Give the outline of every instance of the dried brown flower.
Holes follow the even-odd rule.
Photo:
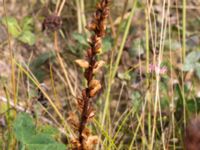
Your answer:
[[[93,150],[96,144],[98,143],[99,139],[97,136],[92,136],[88,128],[86,128],[86,124],[95,116],[95,111],[92,105],[92,100],[91,98],[95,97],[102,87],[100,81],[96,79],[94,79],[94,74],[97,74],[101,68],[105,63],[104,61],[97,61],[97,56],[102,50],[102,38],[104,37],[106,28],[106,18],[108,17],[109,11],[108,5],[109,1],[107,0],[101,0],[98,4],[96,8],[96,11],[93,16],[91,23],[87,25],[87,29],[92,32],[92,34],[88,42],[90,47],[88,48],[87,53],[87,60],[78,59],[76,62],[79,66],[85,69],[84,76],[87,81],[87,86],[86,88],[82,90],[82,93],[81,98],[77,98],[77,101],[78,109],[80,113],[80,118],[78,127],[79,137],[72,140],[72,149],[75,150]],[[74,116],[69,119],[73,122],[77,122]]]
[[[97,62],[96,62],[94,66],[93,73],[98,73],[100,69],[104,66],[105,62],[101,60]]]
[[[97,84],[94,88],[91,88],[90,93],[90,97],[93,97],[99,92],[101,88],[101,84]]]
[[[58,15],[54,13],[50,15],[45,18],[42,24],[42,30],[44,31],[45,30],[56,31],[60,29],[62,24],[62,20],[61,19],[59,15],[58,17]]]

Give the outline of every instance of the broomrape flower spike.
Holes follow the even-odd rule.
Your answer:
[[[95,97],[102,87],[102,86],[99,80],[95,79],[94,78],[94,74],[97,74],[102,67],[105,63],[105,62],[101,60],[97,61],[97,56],[102,50],[102,38],[104,37],[106,28],[106,20],[109,14],[109,10],[108,3],[109,5],[109,0],[102,0],[97,4],[96,9],[96,11],[93,16],[91,21],[86,27],[92,34],[90,38],[88,43],[89,47],[87,51],[87,60],[79,59],[75,61],[81,68],[85,69],[84,76],[87,81],[87,86],[86,88],[82,90],[82,94],[81,97],[77,98],[77,107],[80,115],[79,119],[79,123],[77,123],[77,114],[75,117],[73,113],[69,118],[69,120],[72,125],[72,126],[77,133],[77,137],[74,138],[71,143],[72,147],[72,150],[93,150],[95,146],[98,142],[99,140],[98,136],[92,136],[90,131],[86,126],[88,122],[92,120],[92,119],[95,115],[95,111],[92,105],[92,100],[91,98]]]

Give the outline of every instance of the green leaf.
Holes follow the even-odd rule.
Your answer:
[[[30,17],[25,17],[22,22],[21,25],[23,31],[32,31],[33,29],[33,19]]]
[[[14,37],[16,38],[17,37],[21,34],[21,29],[17,21],[14,17],[6,17],[2,19],[2,23],[8,28],[8,32]]]
[[[169,100],[165,97],[163,97],[160,102],[161,106],[162,109],[169,108]]]
[[[74,39],[78,41],[80,44],[88,46],[88,43],[86,37],[79,33],[73,33],[72,35]]]
[[[129,80],[127,81],[131,80],[131,77],[129,73],[122,73],[120,72],[117,74],[120,79],[123,80]]]
[[[200,58],[200,51],[192,51],[192,52],[188,54],[186,58],[186,62],[191,63],[196,63]]]
[[[46,75],[47,74],[44,69],[38,68],[36,70],[35,68],[32,72],[39,82],[43,82]]]
[[[196,113],[194,112],[199,112],[200,110],[200,98],[193,98],[195,99],[190,99],[186,101],[187,107],[187,109],[191,112]]]
[[[65,145],[54,140],[52,136],[50,134],[42,133],[36,133],[36,129],[32,119],[29,114],[24,113],[20,113],[14,122],[14,132],[17,139],[17,140],[21,142],[21,149],[26,148],[24,147],[25,145],[28,149],[29,150],[66,150],[66,146]]]
[[[73,54],[77,54],[76,47],[71,45],[68,45],[68,47],[69,51],[73,53]]]
[[[107,52],[107,51],[111,50],[112,46],[111,39],[107,37],[108,38],[104,38],[103,41],[103,42],[102,46],[103,44],[102,48],[103,52]]]
[[[191,63],[185,63],[183,66],[183,71],[189,71],[195,68],[195,64]]]
[[[42,82],[46,74],[45,70],[42,68],[45,63],[49,60],[53,60],[54,59],[56,55],[55,52],[51,51],[49,51],[44,53],[43,53],[36,58],[36,59],[31,62],[30,67],[30,68],[34,75],[38,80],[38,81]]]
[[[19,150],[26,150],[26,145],[21,142],[19,142],[18,149]]]
[[[200,57],[200,51],[193,51],[187,55],[185,63],[183,67],[183,71],[189,71],[195,68],[198,61],[199,61]]]
[[[27,30],[28,31],[23,31],[22,34],[17,38],[22,42],[32,46],[33,45],[35,44],[36,38],[35,36],[31,31]]]
[[[63,144],[56,142],[51,136],[44,134],[38,134],[36,135],[31,137],[28,144],[27,145],[28,149],[31,150],[66,150],[66,146]]]
[[[132,105],[135,110],[138,110],[140,108],[141,104],[141,94],[137,91],[136,91],[132,93],[130,97],[132,101]]]
[[[57,129],[49,125],[44,125],[46,126],[42,126],[40,129],[40,133],[41,131],[44,135],[45,134],[52,136],[57,135],[59,132]]]
[[[54,143],[55,142],[53,138],[52,137],[47,135],[47,134],[40,133],[36,135],[34,135],[31,137],[29,137],[29,139],[27,143],[27,145],[39,144],[43,144]]]
[[[49,143],[47,144],[32,144],[28,145],[28,149],[31,150],[66,150],[66,146],[62,144],[56,143]]]
[[[33,122],[32,118],[27,114],[25,113],[22,113],[18,114],[14,122],[14,127],[13,127],[15,135],[17,139],[18,140],[24,143],[26,143],[28,139],[36,133],[35,126],[33,123]]]
[[[45,62],[54,58],[55,58],[56,55],[55,52],[51,51],[47,51],[49,52],[45,52],[40,55],[34,60],[31,62],[30,66],[32,69],[36,69],[42,66]]]

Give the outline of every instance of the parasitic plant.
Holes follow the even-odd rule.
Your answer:
[[[92,17],[92,21],[88,24],[86,28],[91,32],[91,36],[88,43],[89,44],[89,48],[87,50],[86,59],[79,59],[75,61],[80,67],[85,69],[84,74],[84,76],[87,82],[87,84],[86,88],[82,90],[82,93],[81,98],[77,98],[77,106],[79,111],[79,115],[72,113],[69,116],[68,120],[73,126],[77,133],[77,137],[71,141],[72,149],[74,150],[92,150],[97,143],[98,141],[98,136],[94,136],[90,135],[90,131],[86,126],[89,121],[94,117],[94,109],[92,105],[93,101],[92,98],[94,98],[100,90],[102,86],[99,80],[95,79],[95,74],[98,73],[101,68],[104,64],[104,61],[100,60],[97,60],[97,55],[103,50],[101,49],[102,43],[102,38],[104,37],[106,28],[106,20],[108,16],[109,12],[108,3],[109,5],[109,0],[102,0],[97,4],[96,9],[96,11]]]

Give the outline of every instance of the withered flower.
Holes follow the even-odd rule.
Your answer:
[[[105,62],[101,60],[97,62],[96,61],[93,71],[93,73],[98,73],[98,72],[101,68],[102,67],[104,66]]]
[[[42,24],[42,31],[46,30],[55,31],[59,30],[61,28],[62,22],[61,17],[54,13],[50,15],[45,18]]]
[[[97,84],[95,87],[90,89],[90,97],[94,97],[100,90],[101,88],[101,84]]]
[[[102,38],[104,37],[106,28],[106,20],[108,16],[109,12],[108,3],[109,5],[109,0],[102,0],[97,4],[96,11],[93,16],[91,23],[87,25],[87,29],[92,32],[92,34],[90,38],[88,43],[90,47],[88,48],[87,53],[87,60],[79,59],[75,61],[80,67],[85,69],[84,76],[87,82],[87,86],[86,88],[82,90],[82,93],[81,98],[77,98],[77,102],[78,108],[80,115],[78,129],[75,131],[79,132],[79,135],[73,139],[71,143],[72,145],[72,149],[75,150],[93,150],[96,144],[98,143],[99,139],[97,136],[94,136],[90,135],[90,132],[86,125],[95,115],[95,111],[92,105],[92,98],[94,98],[100,90],[102,86],[99,80],[95,79],[94,78],[94,74],[97,74],[101,68],[105,63],[103,60],[97,61],[97,56],[102,50]],[[72,121],[72,125],[77,124],[75,117],[71,117],[70,120]]]

